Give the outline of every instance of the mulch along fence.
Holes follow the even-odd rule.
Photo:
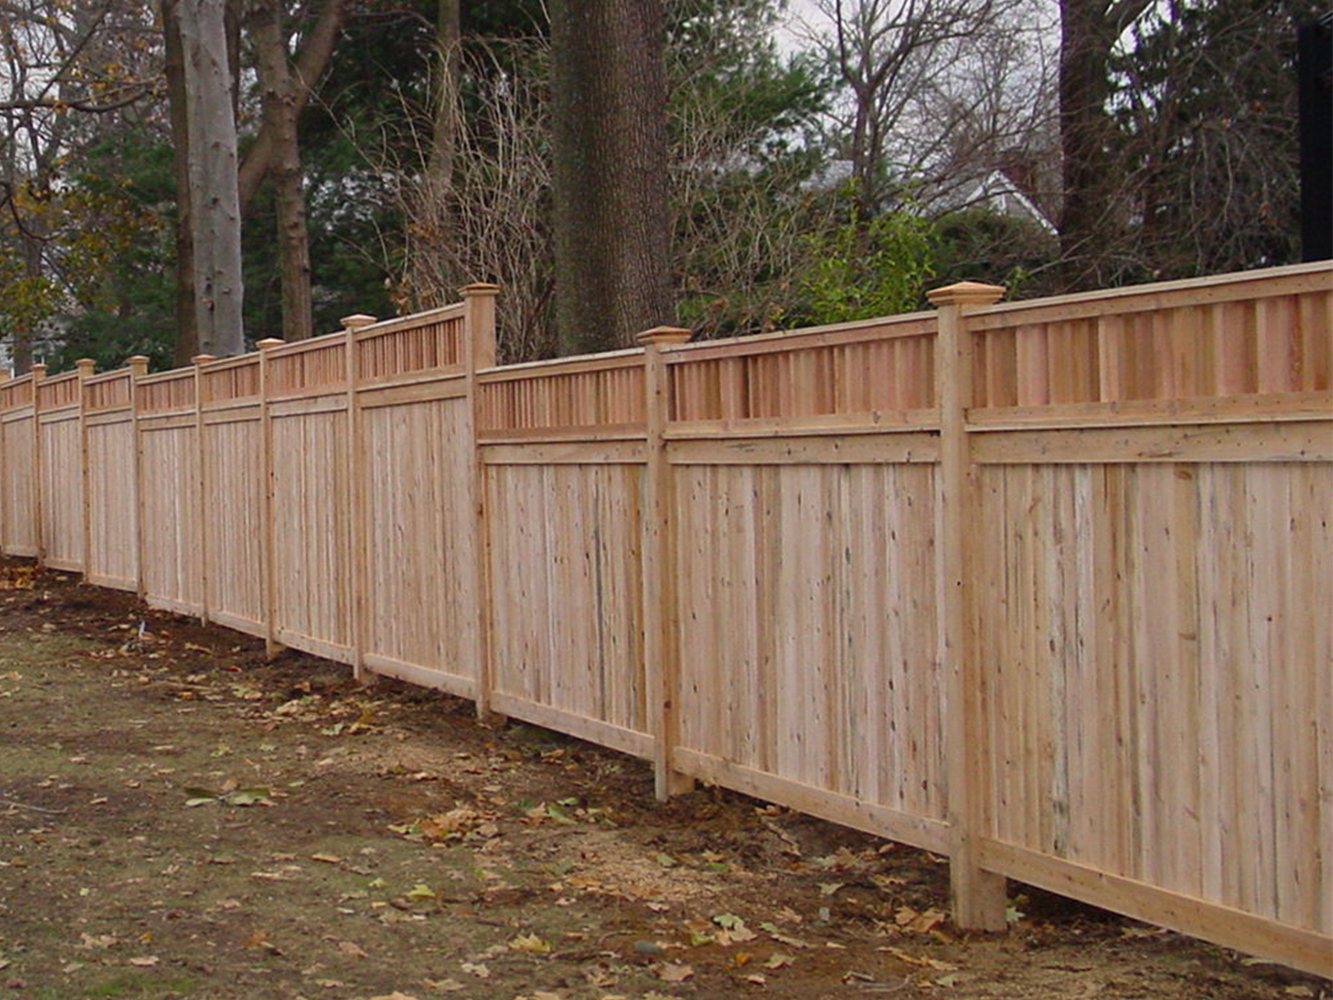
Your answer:
[[[141,358],[116,372],[30,373],[0,385],[0,535],[4,549],[268,640],[473,699],[481,711],[511,715],[653,760],[662,796],[693,778],[716,783],[951,857],[956,920],[965,928],[1004,926],[1003,875],[1323,975],[1333,975],[1332,509],[1333,505],[1333,265],[1325,263],[998,305],[999,289],[963,283],[932,294],[937,311],[726,341],[686,344],[683,331],[650,330],[631,351],[496,367],[493,286],[470,286],[459,305],[385,322],[350,316],[337,334],[148,376]]]

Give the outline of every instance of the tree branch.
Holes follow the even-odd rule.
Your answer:
[[[345,0],[328,0],[298,55],[293,73],[289,77],[292,89],[293,114],[299,116],[328,64],[335,44],[345,8]],[[278,146],[278,137],[271,122],[266,118],[254,142],[247,151],[239,169],[239,186],[241,210],[244,214],[268,170]]]

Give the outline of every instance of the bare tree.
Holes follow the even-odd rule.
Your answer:
[[[69,5],[49,0],[0,0],[0,334],[12,337],[14,363],[22,370],[32,362],[34,341],[49,330],[52,319],[75,306],[115,241],[75,204],[64,177],[73,154],[135,111],[136,105],[153,92],[155,51],[151,43],[151,12],[135,0],[103,0],[99,3]],[[75,235],[81,236],[81,253],[70,252]]]
[[[510,360],[525,360],[555,353],[550,321],[553,292],[549,214],[551,177],[548,88],[549,48],[544,39],[493,41],[472,46],[460,71],[470,80],[469,111],[465,116],[459,101],[445,101],[433,109],[405,108],[409,133],[383,145],[378,171],[399,178],[398,200],[408,217],[401,289],[407,307],[427,308],[453,301],[460,286],[483,279],[499,283],[505,291],[498,301],[501,357]],[[446,180],[436,173],[440,131],[450,135],[452,165]],[[411,150],[411,162],[395,162],[386,153],[396,145]],[[362,138],[363,149],[373,145]]]
[[[1033,101],[1032,80],[1041,78],[1026,67],[1041,42],[1029,0],[814,0],[820,18],[806,25],[806,34],[837,72],[848,94],[831,112],[834,138],[850,162],[859,214],[870,219],[911,192],[914,197],[939,197],[940,185],[959,175],[958,152],[966,148],[980,155],[1023,140],[1041,106]]]

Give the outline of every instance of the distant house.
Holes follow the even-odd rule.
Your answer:
[[[1050,218],[1019,186],[1006,172],[1000,169],[994,169],[980,177],[974,185],[964,189],[966,193],[962,200],[963,205],[984,207],[998,214],[1031,220],[1052,236],[1059,234],[1056,226]]]

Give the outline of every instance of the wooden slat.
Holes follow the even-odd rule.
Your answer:
[[[1333,422],[1325,420],[1207,426],[1161,426],[1018,431],[989,431],[973,434],[976,462],[984,464],[1140,462],[1243,462],[1266,461],[1327,462],[1333,459]]]
[[[1333,938],[1298,927],[1281,925],[1245,912],[1158,888],[1153,885],[1043,855],[1014,845],[984,840],[981,847],[983,861],[1021,881],[1213,942],[1272,959],[1316,975],[1333,978]]]

